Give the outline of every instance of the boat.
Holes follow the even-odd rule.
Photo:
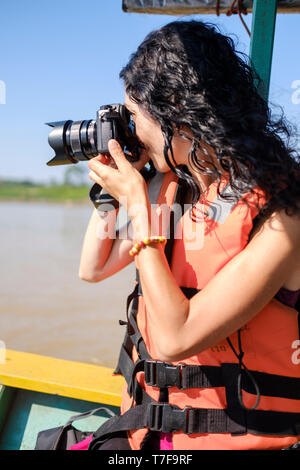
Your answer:
[[[11,350],[5,350],[5,360],[0,356],[0,450],[34,450],[37,436],[40,431],[64,425],[71,416],[103,406],[118,414],[120,410],[121,400],[121,391],[125,380],[120,376],[113,376],[113,369],[89,364]],[[247,11],[252,11],[252,22],[249,58],[263,81],[264,86],[258,91],[268,100],[276,17],[277,12],[296,13],[300,12],[300,0],[289,1],[285,0],[252,0]],[[229,7],[235,13],[239,12],[239,6],[235,12],[233,8],[236,3],[229,0],[224,1],[223,9],[218,7],[219,1],[211,2],[207,7],[207,1],[191,0],[174,0],[166,2],[147,2],[147,6],[139,0],[122,0],[122,7],[124,12],[168,14],[204,14],[222,11],[226,13]],[[108,417],[103,411],[74,423],[74,427],[82,431],[95,431]]]
[[[118,415],[120,411],[121,392],[124,381],[123,377],[113,375],[113,369],[92,364],[84,363],[12,350],[5,350],[0,362],[0,450],[34,450],[38,433],[44,430],[64,425],[72,416],[104,406]],[[110,417],[106,412],[102,411],[74,423],[74,427],[82,431],[93,432]]]

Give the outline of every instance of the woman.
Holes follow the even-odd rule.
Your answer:
[[[282,118],[272,119],[266,102],[257,92],[254,80],[260,80],[251,69],[237,54],[232,40],[218,32],[214,25],[198,21],[178,21],[169,24],[147,36],[120,75],[125,85],[125,104],[135,124],[136,134],[144,148],[139,163],[128,163],[117,141],[110,141],[111,161],[101,154],[89,162],[90,178],[126,206],[131,221],[131,233],[126,237],[122,229],[115,237],[103,236],[115,222],[116,211],[108,212],[102,219],[95,210],[87,229],[80,266],[80,277],[86,281],[100,282],[135,260],[139,276],[138,304],[129,321],[127,337],[117,372],[123,372],[129,382],[123,393],[121,436],[128,436],[131,449],[155,448],[155,435],[160,449],[281,449],[299,442],[300,402],[299,335],[295,305],[300,292],[300,184],[299,163],[292,148],[279,134],[291,137],[291,131]],[[154,235],[161,235],[159,221],[162,213],[151,208],[151,202],[172,206],[179,189],[181,204],[192,203],[192,210],[185,210],[177,223],[171,260],[166,258],[165,244],[148,239]],[[140,171],[150,158],[162,187],[151,192]],[[191,235],[200,227],[200,237],[190,244]]]

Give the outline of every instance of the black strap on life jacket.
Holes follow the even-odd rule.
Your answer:
[[[224,363],[219,366],[207,366],[179,364],[175,365],[165,362],[152,360],[137,325],[138,298],[142,293],[137,270],[135,288],[128,297],[126,309],[127,321],[120,324],[126,324],[126,334],[121,349],[115,374],[123,374],[128,386],[128,392],[135,405],[122,415],[111,418],[96,432],[89,449],[97,449],[105,439],[117,432],[148,428],[148,432],[176,432],[181,431],[187,434],[228,433],[239,435],[248,433],[266,435],[300,435],[300,413],[294,413],[256,410],[260,395],[293,399],[300,399],[300,379],[255,371],[249,371],[243,363],[243,354],[241,346],[241,331],[238,332],[239,353],[235,350],[228,337],[228,342],[238,359],[238,363]],[[225,387],[227,409],[207,409],[188,407],[182,409],[168,403],[168,390],[172,387],[182,390],[221,387]],[[160,389],[159,401],[155,402],[140,385],[136,378],[138,372],[143,372],[146,385]],[[241,389],[255,396],[257,401],[252,408],[246,408],[241,399]],[[174,239],[171,233],[165,249],[168,261],[171,266],[172,243]],[[180,287],[188,299],[200,291],[192,288]],[[132,359],[133,346],[137,350],[138,360],[134,363]],[[182,193],[177,194],[177,203]],[[172,219],[170,229],[174,226]],[[129,309],[132,302],[130,315]]]
[[[198,434],[230,433],[233,435],[239,435],[247,433],[263,435],[300,435],[300,413],[285,413],[269,411],[253,410],[248,412],[247,419],[238,413],[233,408],[229,411],[228,409],[204,409],[188,407],[181,409],[177,406],[166,403],[147,403],[130,408],[124,415],[114,417],[104,423],[99,430],[94,433],[93,439],[88,450],[97,450],[105,440],[116,432],[147,428],[151,431],[162,432],[176,432],[181,431],[187,434]]]
[[[225,386],[222,373],[220,366],[206,366],[179,364],[175,365],[165,362],[152,360],[146,348],[145,344],[137,326],[136,319],[137,310],[135,308],[131,313],[129,320],[129,327],[130,333],[126,335],[126,348],[122,348],[120,354],[118,367],[120,372],[125,378],[129,385],[128,390],[129,394],[132,395],[134,376],[137,372],[144,371],[146,384],[152,386],[162,388],[169,388],[174,386],[179,389],[202,388],[218,387]],[[253,370],[248,370],[241,361],[241,365],[235,363],[231,365],[242,367],[241,373],[242,381],[242,389],[248,393],[257,395],[258,389],[261,395],[293,399],[300,399],[300,379],[296,377],[283,376],[274,374],[265,373]],[[139,356],[138,364],[134,365],[130,352],[135,346]],[[189,299],[199,290],[195,289],[182,288]],[[229,338],[227,340],[235,354],[240,359],[239,353],[236,352]],[[241,329],[238,333],[240,349],[241,354]],[[137,284],[135,291],[139,290]]]

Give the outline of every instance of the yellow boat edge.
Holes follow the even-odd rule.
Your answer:
[[[39,392],[63,396],[88,401],[115,406],[121,406],[121,393],[124,382],[124,377],[113,375],[113,369],[92,364],[73,361],[24,352],[6,349],[4,354],[1,355],[0,369],[0,385]]]

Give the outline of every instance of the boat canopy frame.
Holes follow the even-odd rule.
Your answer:
[[[181,15],[210,14],[215,13],[218,17],[222,12],[228,16],[235,14],[239,14],[241,20],[250,37],[249,65],[253,68],[262,80],[261,84],[256,83],[259,92],[267,102],[269,98],[270,81],[272,66],[272,62],[276,21],[277,12],[282,13],[300,13],[300,0],[234,0],[236,1],[227,0],[122,0],[122,8],[124,12],[137,13],[173,15]],[[242,14],[247,15],[251,10],[252,16],[251,33],[242,18]]]

